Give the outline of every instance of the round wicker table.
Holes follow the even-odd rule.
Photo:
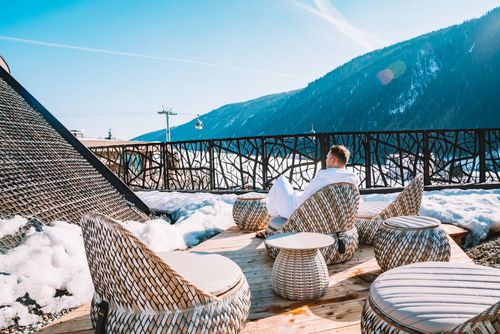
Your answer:
[[[232,213],[235,223],[241,230],[250,231],[257,231],[266,229],[271,216],[268,213],[266,205],[266,196],[256,196],[248,197],[242,196],[237,198],[234,204]]]
[[[418,262],[433,261],[449,261],[451,250],[448,238],[446,233],[440,226],[440,221],[430,217],[420,216],[403,216],[386,220],[381,225],[376,235],[374,249],[377,262],[383,271],[397,267]]]
[[[330,236],[324,234],[300,232],[302,233],[284,233],[275,235],[267,238],[265,242],[269,246],[280,249],[280,251],[274,263],[272,273],[272,288],[276,293],[285,298],[295,300],[305,300],[318,298],[324,295],[328,287],[329,279],[327,267],[319,249],[332,245],[336,240]]]

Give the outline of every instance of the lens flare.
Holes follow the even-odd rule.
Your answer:
[[[378,71],[377,77],[380,82],[382,85],[386,85],[393,81],[393,80],[398,78],[402,76],[406,71],[406,64],[402,61],[398,60],[389,65],[387,68],[379,72]]]
[[[402,61],[398,60],[390,65],[389,68],[392,72],[394,76],[394,79],[396,79],[402,76],[406,71],[406,64]]]
[[[393,80],[394,76],[394,75],[391,69],[385,69],[377,73],[377,75],[378,79],[382,85],[386,85],[390,83]]]

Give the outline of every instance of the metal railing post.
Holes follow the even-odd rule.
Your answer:
[[[482,183],[486,182],[486,153],[485,134],[485,130],[481,129],[476,131],[476,135],[479,139],[479,182]]]
[[[261,147],[262,153],[261,151],[262,161],[262,174],[263,186],[263,190],[269,190],[268,179],[268,159],[266,145],[266,140],[267,139],[263,138],[261,143]]]
[[[365,156],[364,154],[365,164],[365,187],[367,188],[371,188],[372,184],[372,180],[371,178],[372,174],[371,167],[371,159],[370,142],[370,138],[371,138],[369,133],[365,133],[364,144],[364,148]]]
[[[122,152],[121,157],[122,157],[121,162],[123,163],[124,179],[124,183],[128,186],[130,186],[129,181],[129,170],[128,165],[129,165],[126,147],[124,146],[121,147]]]
[[[214,156],[214,145],[212,140],[211,139],[208,143],[209,157],[209,169],[210,185],[209,183],[210,190],[214,190],[215,188],[215,175]]]
[[[328,153],[329,147],[328,139],[327,135],[322,133],[322,134],[317,135],[320,145],[320,154],[321,168],[324,169],[326,168],[326,158]]]
[[[424,130],[423,133],[423,159],[424,179],[424,185],[429,185],[431,184],[430,171],[430,158],[429,143],[429,139],[428,132]]]
[[[161,157],[161,165],[163,168],[163,185],[162,189],[164,190],[168,190],[168,158],[167,147],[165,143],[160,143]]]

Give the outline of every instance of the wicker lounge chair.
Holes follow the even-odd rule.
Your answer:
[[[336,241],[333,245],[320,250],[327,264],[343,262],[349,260],[354,254],[358,247],[358,235],[357,230],[354,224],[360,198],[359,190],[354,185],[347,183],[335,183],[327,186],[319,190],[298,207],[288,220],[281,218],[272,218],[266,231],[267,236],[285,232],[310,232],[327,234],[332,236]],[[266,245],[266,249],[271,257],[275,258],[280,250]]]
[[[375,237],[380,226],[384,220],[395,217],[404,216],[414,216],[419,215],[424,188],[424,182],[423,173],[414,178],[410,184],[404,189],[394,201],[388,204],[377,202],[368,202],[360,204],[360,209],[357,215],[356,224],[359,236],[359,241],[364,244],[373,245]]]
[[[237,333],[243,328],[248,315],[250,304],[250,293],[247,281],[241,270],[234,262],[220,255],[203,255],[184,252],[171,252],[160,254],[155,254],[135,236],[115,220],[100,214],[89,214],[84,216],[81,223],[88,262],[95,290],[92,302],[91,317],[94,327],[97,323],[99,306],[103,300],[108,304],[109,310],[105,327],[107,333]]]
[[[37,218],[43,223],[49,223],[56,219],[78,224],[86,212],[100,212],[121,220],[146,221],[151,212],[141,200],[91,152],[59,122],[5,70],[0,66],[0,216],[18,215]]]
[[[483,334],[500,333],[500,270],[493,268],[471,264],[438,262],[424,262],[396,268],[386,272],[378,277],[371,286],[369,296],[363,309],[361,323],[362,332],[366,334],[377,333],[474,333]]]

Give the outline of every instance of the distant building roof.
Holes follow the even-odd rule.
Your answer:
[[[152,143],[150,142],[133,141],[121,140],[117,140],[97,139],[83,138],[79,138],[80,141],[87,147],[91,147],[112,146],[126,145],[137,144],[143,144]]]

